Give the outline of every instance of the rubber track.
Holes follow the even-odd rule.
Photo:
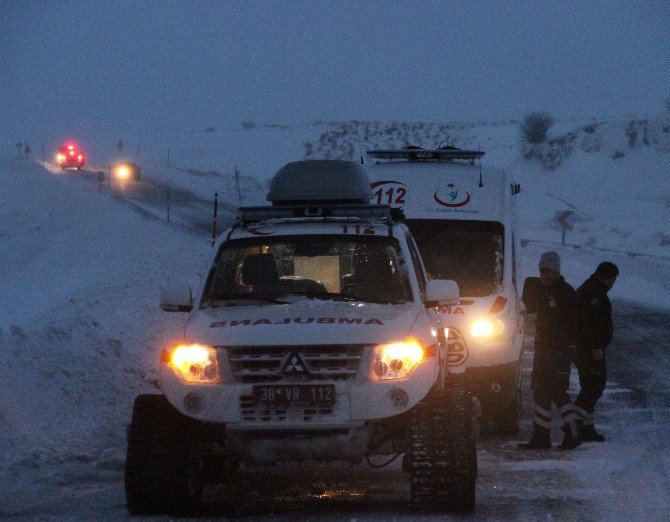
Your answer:
[[[172,407],[163,395],[140,395],[135,400],[131,424],[128,429],[128,445],[125,469],[125,490],[128,510],[134,515],[163,514],[184,514],[195,507],[199,499],[193,497],[189,490],[188,462],[191,443],[193,439],[188,420]]]
[[[474,509],[475,495],[475,484],[477,472],[476,445],[472,430],[472,401],[465,379],[460,376],[450,376],[445,391],[434,390],[414,408],[410,442],[411,460],[411,506],[418,510],[444,510],[452,512],[467,512]]]

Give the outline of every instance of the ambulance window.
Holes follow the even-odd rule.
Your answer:
[[[462,296],[471,297],[481,297],[495,293],[501,284],[503,276],[504,244],[504,226],[500,223],[496,222],[461,220],[406,220],[406,224],[409,228],[417,244],[430,278],[439,279],[451,279],[457,281]]]
[[[408,246],[416,274],[422,297],[425,296],[426,276],[423,271],[423,270],[418,251],[414,241],[411,235],[407,234],[406,238]]]

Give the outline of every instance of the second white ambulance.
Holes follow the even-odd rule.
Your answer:
[[[483,411],[482,426],[502,434],[517,433],[520,398],[521,362],[523,346],[523,325],[522,306],[517,291],[517,268],[518,238],[513,198],[520,192],[520,186],[511,181],[506,171],[483,167],[479,161],[485,152],[452,148],[428,149],[409,147],[404,149],[368,151],[368,156],[376,160],[368,170],[374,202],[402,209],[406,223],[416,241],[430,277],[457,280],[462,301],[458,304],[439,308],[445,325],[449,327],[451,346],[450,365],[464,367],[472,385],[473,394],[479,399]]]

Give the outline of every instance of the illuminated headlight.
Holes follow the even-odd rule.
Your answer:
[[[130,168],[127,166],[123,165],[116,168],[116,176],[121,179],[127,179],[130,175]]]
[[[170,358],[169,364],[180,376],[186,382],[206,384],[212,384],[220,382],[220,374],[216,350],[212,347],[200,345],[177,345],[172,351]]]
[[[472,337],[493,337],[501,335],[503,333],[505,326],[504,322],[499,319],[492,320],[488,319],[479,319],[472,324],[470,334],[471,332]]]
[[[407,377],[414,367],[424,359],[424,350],[420,342],[413,340],[406,340],[408,341],[379,345],[375,346],[373,355],[370,375],[373,380],[386,380],[401,379]]]
[[[62,163],[65,159],[65,155],[61,153],[59,153],[56,157],[58,163]]]

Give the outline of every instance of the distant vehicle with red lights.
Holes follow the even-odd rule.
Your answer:
[[[73,143],[68,143],[60,147],[56,155],[56,162],[63,170],[68,169],[73,169],[80,170],[85,164],[86,157],[84,152],[80,149],[78,145]]]

